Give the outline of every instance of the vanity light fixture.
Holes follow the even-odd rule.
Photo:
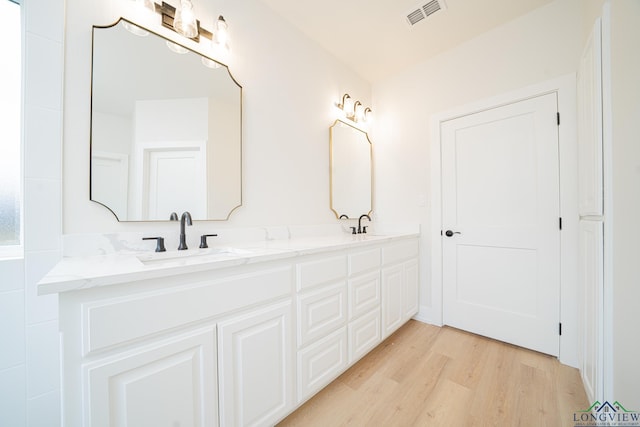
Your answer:
[[[354,101],[350,96],[351,95],[345,93],[342,98],[342,102],[337,104],[337,107],[342,110],[346,118],[356,123],[361,122],[366,122],[370,121],[372,112],[371,108],[365,106],[358,100]]]
[[[134,0],[136,7],[140,10],[160,14],[162,26],[196,42],[199,43],[201,37],[208,39],[211,47],[221,57],[225,57],[230,53],[228,25],[223,16],[221,14],[216,21],[214,33],[200,26],[200,21],[196,19],[193,8],[193,4],[191,0],[180,0],[180,7],[179,9],[163,1],[162,3],[155,3],[154,0]],[[141,36],[145,36],[150,33],[134,24],[124,23],[125,28],[134,34]],[[167,41],[167,46],[171,51],[182,54],[187,52],[187,49],[175,43]],[[219,68],[221,64],[213,60],[202,57],[202,64],[210,68]]]

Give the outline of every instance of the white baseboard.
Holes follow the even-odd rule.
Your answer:
[[[439,317],[434,312],[430,307],[424,306],[420,306],[419,312],[412,318],[423,323],[429,324],[437,326],[442,326],[442,323]]]

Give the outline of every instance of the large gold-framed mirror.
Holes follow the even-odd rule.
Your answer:
[[[371,214],[373,207],[373,169],[372,144],[367,133],[346,122],[337,119],[330,128],[330,208],[335,214],[337,218],[357,218],[363,214]]]
[[[171,212],[190,211],[194,220],[226,220],[234,210],[242,204],[242,88],[232,76],[228,67],[122,18],[110,26],[93,26],[91,129],[90,199],[105,206],[121,221],[140,221],[169,220]]]

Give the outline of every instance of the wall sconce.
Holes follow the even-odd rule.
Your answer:
[[[355,122],[369,122],[371,118],[372,112],[371,108],[365,106],[359,101],[354,102],[350,95],[345,93],[342,98],[342,102],[337,104],[337,107],[343,111],[346,118]]]

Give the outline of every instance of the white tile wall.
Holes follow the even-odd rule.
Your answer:
[[[60,364],[59,349],[59,344],[58,321],[54,320],[49,322],[28,326],[26,336],[27,362],[27,399],[34,398],[60,388],[60,377],[59,368]]]
[[[0,260],[0,292],[10,291],[11,290],[22,290],[24,287],[24,259],[9,259],[7,260]]]
[[[56,390],[49,393],[28,400],[27,405],[27,421],[26,425],[29,427],[50,427],[60,425],[60,421],[61,416],[60,409],[60,390]]]
[[[60,137],[62,132],[61,115],[60,111],[30,105],[26,108],[25,115],[25,140],[30,141],[25,147],[24,156],[29,160],[25,165],[24,176],[27,178],[34,178],[59,179],[61,159]]]
[[[5,426],[18,427],[26,425],[26,397],[25,382],[26,366],[23,364],[7,370],[0,371],[0,426]]]
[[[24,0],[23,5],[26,15],[26,27],[29,32],[35,33],[61,43],[63,41],[64,27],[64,1],[58,0]]]
[[[24,166],[24,261],[14,264],[0,264],[0,274],[9,276],[11,280],[0,283],[0,291],[19,289],[17,293],[0,293],[0,312],[16,318],[15,326],[0,329],[0,336],[7,336],[10,350],[0,356],[0,368],[9,363],[20,363],[16,367],[0,372],[0,426],[61,426],[60,400],[59,335],[57,321],[57,296],[37,297],[37,282],[61,257],[62,213],[61,170],[62,150],[63,66],[64,54],[63,49],[65,0],[22,0],[25,27],[24,48]]]
[[[61,93],[62,89],[63,60],[61,43],[32,33],[27,32],[25,43],[25,76],[26,80],[25,91],[25,104],[38,106],[56,110],[60,110],[62,105]],[[25,159],[25,163],[29,163],[31,159]],[[24,144],[28,145],[30,141],[26,140]]]
[[[61,246],[61,211],[60,207],[61,197],[61,181],[56,179],[26,178],[24,186],[24,244],[27,251],[59,250]],[[31,266],[27,265],[28,271]]]
[[[25,326],[24,291],[20,290],[0,293],[0,315],[2,319],[0,322],[0,343],[12,343],[6,346],[2,345],[0,352],[0,371],[16,366],[24,362],[25,358]]]
[[[26,322],[27,326],[57,319],[58,317],[58,302],[57,295],[51,295],[41,296],[37,295],[37,282],[56,264],[60,258],[59,251],[46,251],[44,252],[28,252],[25,259],[26,297]]]

